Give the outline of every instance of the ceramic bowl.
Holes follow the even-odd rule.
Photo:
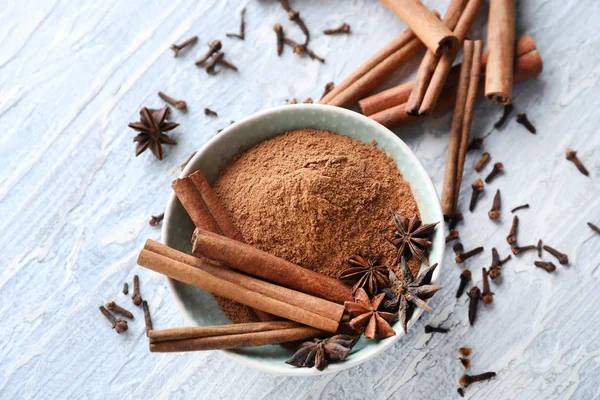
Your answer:
[[[260,112],[232,124],[205,144],[195,155],[180,176],[184,177],[200,169],[210,182],[214,182],[222,168],[236,156],[265,140],[286,132],[302,128],[312,128],[331,131],[368,144],[375,140],[378,147],[394,160],[403,176],[411,187],[424,223],[441,221],[434,233],[430,257],[430,263],[440,263],[433,277],[434,282],[439,279],[444,249],[444,223],[438,196],[426,171],[413,153],[405,143],[385,127],[360,114],[344,109],[325,105],[302,104],[284,106]],[[297,368],[284,363],[293,352],[280,346],[264,346],[246,349],[225,351],[228,356],[245,365],[267,372],[280,375],[310,376],[335,372],[358,365],[388,348],[403,337],[401,325],[397,321],[393,327],[397,334],[392,337],[378,341],[368,341],[362,338],[345,361],[332,363],[322,372],[315,369]],[[229,323],[209,292],[169,279],[169,287],[179,310],[190,325],[213,325]],[[190,238],[193,230],[192,221],[174,194],[170,198],[166,209],[162,232],[162,241],[166,245],[184,252],[191,252]],[[422,313],[418,308],[407,326],[412,326]]]

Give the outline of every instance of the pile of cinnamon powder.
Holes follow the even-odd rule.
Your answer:
[[[392,266],[396,259],[396,249],[389,241],[393,236],[392,210],[409,218],[419,213],[409,185],[402,177],[393,160],[376,148],[338,134],[312,129],[301,129],[284,134],[258,144],[240,156],[226,167],[214,185],[214,189],[247,242],[260,249],[302,266],[330,276],[338,277],[341,271],[349,266],[347,260],[355,255],[378,259],[383,265]],[[256,319],[246,307],[218,297],[219,304],[229,319],[237,323],[246,322]],[[419,262],[413,259],[408,264],[415,275],[419,270]]]

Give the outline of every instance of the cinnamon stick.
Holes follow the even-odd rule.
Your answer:
[[[318,329],[307,327],[299,327],[295,328],[229,335],[167,341],[154,343],[150,343],[149,347],[151,352],[181,352],[243,348],[274,344],[278,344],[313,338],[325,335],[324,332]]]
[[[359,105],[364,115],[369,116],[379,112],[402,104],[407,103],[410,95],[416,84],[416,81],[410,81],[360,100]],[[518,39],[515,43],[515,59],[537,48],[533,39],[529,34]],[[445,87],[455,87],[459,75],[460,65],[457,65],[452,68],[447,80]],[[483,57],[483,63],[486,64],[488,55],[486,52]]]
[[[198,230],[193,246],[193,254],[198,257],[205,257],[225,264],[233,268],[276,284],[305,293],[340,303],[353,300],[351,288],[339,280],[299,266],[243,243],[237,242],[225,237],[213,234],[207,231]]]
[[[430,51],[436,55],[440,55],[445,48],[451,50],[456,48],[458,44],[457,38],[446,25],[439,20],[433,13],[418,0],[381,0],[387,7],[402,19],[415,34],[425,45]]]
[[[490,0],[488,26],[488,35],[487,40],[488,44],[489,60],[486,68],[485,97],[502,105],[511,104],[512,94],[514,55],[515,19],[515,0]]]
[[[138,258],[138,264],[176,280],[196,287],[256,309],[313,327],[330,332],[336,332],[340,322],[319,315],[310,311],[286,303],[252,291],[202,270],[147,250],[143,249]]]
[[[148,239],[145,244],[144,249],[202,270],[220,278],[241,286],[252,291],[269,297],[310,311],[322,316],[338,321],[341,319],[344,311],[344,306],[336,303],[303,293],[272,284],[224,267],[215,265],[193,256],[178,251],[155,241]]]
[[[148,330],[148,337],[151,343],[167,341],[189,339],[206,337],[223,336],[237,334],[261,332],[265,331],[280,330],[301,327],[301,325],[292,321],[274,321],[272,322],[261,322],[249,323],[231,324],[215,326],[204,326],[190,327],[174,328],[159,330]]]

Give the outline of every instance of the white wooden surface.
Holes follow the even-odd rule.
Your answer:
[[[546,68],[541,77],[515,87],[515,106],[527,112],[539,131],[533,136],[513,121],[484,142],[494,161],[503,161],[507,172],[490,186],[475,213],[458,229],[466,249],[484,244],[487,252],[467,263],[479,280],[479,268],[489,265],[491,246],[498,246],[503,257],[509,250],[505,240],[511,217],[508,209],[528,201],[532,209],[522,212],[519,237],[524,244],[542,239],[568,253],[572,263],[551,275],[533,267],[533,254],[527,254],[507,264],[493,305],[482,311],[474,329],[468,326],[466,297],[454,300],[459,271],[449,250],[441,279],[447,290],[433,299],[434,313],[426,316],[388,354],[336,375],[308,379],[273,377],[236,364],[219,352],[166,355],[149,354],[139,308],[127,334],[117,337],[97,310],[98,304],[115,299],[133,308],[120,292],[123,281],[139,273],[144,297],[149,301],[156,327],[180,326],[184,321],[174,307],[164,278],[136,266],[135,259],[145,237],[159,239],[159,229],[147,226],[150,215],[161,213],[170,193],[170,183],[188,155],[229,122],[283,102],[288,98],[320,97],[324,83],[342,78],[406,26],[376,0],[292,1],[312,31],[314,50],[328,59],[325,65],[295,56],[288,50],[278,59],[271,25],[279,21],[291,36],[300,39],[299,30],[289,22],[276,1],[117,1],[79,2],[60,0],[18,2],[3,0],[0,21],[0,216],[1,269],[0,285],[0,398],[223,398],[264,399],[299,398],[376,398],[429,399],[456,398],[457,379],[463,372],[455,358],[457,346],[473,346],[473,372],[498,371],[496,380],[467,389],[467,397],[481,399],[600,398],[600,313],[599,308],[600,238],[585,225],[588,220],[600,224],[599,33],[600,4],[595,0],[531,0],[518,2],[518,32],[534,36]],[[179,145],[167,148],[162,163],[147,153],[135,159],[129,122],[137,120],[140,106],[159,107],[158,89],[188,101],[189,113],[172,113],[181,126],[172,133]],[[451,115],[447,114],[398,132],[425,164],[437,187],[441,187]],[[240,74],[225,72],[210,78],[192,63],[214,38],[222,39],[229,59],[241,66]],[[476,108],[473,135],[488,133],[501,110],[481,101]],[[486,218],[495,187],[502,190],[504,209],[500,224]],[[592,174],[588,179],[563,158],[566,147],[575,147]],[[225,39],[224,33],[238,30],[238,11],[247,6],[247,40]],[[174,60],[169,44],[199,34],[199,43]],[[320,31],[344,22],[352,24],[352,36],[326,37]],[[469,154],[462,202],[468,201],[477,154]],[[485,38],[486,1],[477,19],[471,38]],[[448,335],[424,335],[422,326],[428,322],[452,328]],[[443,12],[448,0],[430,1],[426,4]],[[202,114],[206,105],[220,112],[217,119]],[[398,75],[399,80],[411,75],[417,60]]]

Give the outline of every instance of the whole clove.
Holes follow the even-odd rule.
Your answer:
[[[481,293],[481,298],[483,303],[487,305],[487,304],[491,304],[493,301],[493,297],[494,293],[490,290],[488,274],[486,267],[482,268],[482,281],[483,289]]]
[[[186,102],[182,100],[177,100],[169,96],[164,93],[159,91],[158,96],[163,100],[169,104],[174,106],[175,109],[182,110],[186,110],[187,106]]]
[[[122,293],[125,295],[127,295],[129,291],[129,286],[127,282],[125,282],[123,286]]]
[[[178,45],[176,44],[172,44],[170,48],[174,51],[174,57],[176,58],[181,50],[188,46],[195,44],[198,39],[197,35],[185,40],[185,41]]]
[[[472,352],[472,348],[466,347],[462,347],[458,349],[458,353],[463,356],[469,356]]]
[[[470,359],[464,357],[460,357],[456,359],[459,360],[465,369],[470,369],[471,367],[471,363]]]
[[[284,37],[284,44],[285,44],[293,48],[293,52],[298,55],[302,55],[307,54],[312,60],[317,60],[322,63],[325,63],[325,59],[317,55],[312,50],[308,48],[306,44],[299,44],[291,39]]]
[[[484,184],[482,180],[478,179],[472,183],[472,194],[470,202],[469,209],[472,212],[476,206],[477,201],[481,193],[483,192],[484,188]]]
[[[485,179],[485,183],[489,183],[496,177],[498,173],[502,172],[504,168],[503,169],[503,164],[500,162],[494,164],[493,169]]]
[[[226,33],[227,38],[228,37],[233,37],[238,38],[242,40],[245,40],[245,18],[246,8],[243,8],[241,11],[240,32],[239,34],[231,33]]]
[[[306,104],[313,104],[313,99],[309,97],[310,98],[306,98],[303,103]]]
[[[462,253],[464,251],[464,247],[461,242],[457,242],[453,247],[453,249],[456,255],[457,254]]]
[[[600,235],[600,227],[597,226],[590,222],[587,222],[587,225],[594,231],[598,234]]]
[[[484,153],[483,153],[480,159],[476,164],[474,168],[477,172],[481,172],[490,159],[491,158],[490,153],[486,152]]]
[[[112,327],[117,333],[121,333],[127,331],[128,328],[127,321],[124,320],[120,318],[117,318],[110,313],[104,306],[100,306],[99,308],[101,312],[109,321],[112,325]]]
[[[568,264],[568,256],[565,254],[547,245],[543,245],[543,249],[552,255],[557,258],[560,264],[564,265]]]
[[[569,147],[566,152],[566,159],[572,161],[580,172],[586,176],[589,176],[589,172],[577,156],[577,152]]]
[[[277,43],[277,53],[279,57],[282,53],[283,51],[284,39],[284,34],[282,26],[279,24],[275,24],[273,27],[274,32],[276,33]]]
[[[149,225],[153,227],[157,226],[164,218],[164,213],[162,213],[156,216],[152,216],[150,220],[149,221]]]
[[[460,239],[459,238],[459,232],[455,230],[450,230],[449,234],[448,235],[445,239],[446,243],[448,243],[454,240]]]
[[[222,52],[223,56],[221,57],[217,57],[214,55],[211,57],[214,59],[216,58],[216,62],[220,65],[221,65],[229,69],[233,70],[237,72],[239,68],[232,63],[224,59],[224,52],[223,54]]]
[[[469,300],[469,309],[468,313],[469,321],[470,325],[473,326],[477,316],[477,310],[479,301],[481,297],[481,291],[477,286],[473,286],[467,293]]]
[[[224,57],[224,53],[220,52],[221,53],[214,54],[211,58],[211,62],[205,67],[205,71],[209,74],[213,74],[215,72],[215,68],[221,59],[222,60]]]
[[[298,26],[305,35],[305,45],[308,45],[310,39],[310,35],[309,31],[301,17],[299,12],[291,9],[289,5],[287,0],[280,0],[280,3],[284,9],[288,14],[289,19],[298,25]]]
[[[181,171],[183,171],[188,164],[195,155],[198,152],[194,151],[196,152],[191,153],[189,157],[184,162],[180,167]]]
[[[146,300],[145,299],[142,303],[144,314],[145,326],[146,330],[146,334],[148,337],[148,332],[153,329],[153,326],[151,316],[149,311],[148,304]]]
[[[519,206],[518,206],[512,209],[511,212],[512,213],[513,213],[519,210],[524,209],[528,209],[530,207],[529,204],[524,204]]]
[[[458,289],[456,294],[456,298],[460,298],[471,280],[472,274],[469,270],[465,269],[461,272],[460,277],[460,281]]]
[[[462,263],[473,256],[479,254],[485,249],[481,246],[467,252],[457,254],[455,258],[456,263]]]
[[[536,247],[537,247],[537,249],[538,257],[541,258],[542,256],[543,244],[542,239],[539,239],[539,240]]]
[[[132,319],[134,319],[134,315],[129,311],[118,305],[113,301],[106,303],[105,307],[109,310],[122,315],[127,318]]]
[[[492,207],[488,213],[488,215],[491,220],[495,220],[499,217],[501,213],[500,209],[501,203],[501,199],[500,190],[498,189],[494,197]]]
[[[496,372],[488,372],[477,375],[463,375],[460,379],[458,383],[464,387],[467,387],[471,384],[477,382],[485,381],[490,379],[496,376]]]
[[[530,122],[525,112],[517,115],[517,122],[524,126],[527,130],[533,134],[536,134],[536,129],[534,125]]]
[[[195,62],[195,65],[199,66],[205,63],[214,54],[220,51],[222,47],[222,44],[220,40],[215,40],[209,43],[209,49],[207,53],[202,57]]]
[[[333,81],[325,84],[324,90],[322,95],[320,99],[323,99],[330,91],[334,89],[335,85]]]
[[[504,260],[500,260],[498,252],[496,248],[492,248],[492,263],[488,270],[488,276],[493,280],[497,278],[501,274],[502,270],[502,265],[513,257],[509,254]]]
[[[553,272],[556,270],[556,266],[551,262],[539,261],[535,261],[534,264],[535,266],[540,268],[543,269],[549,273]]]
[[[475,138],[471,140],[467,146],[467,152],[473,150],[480,150],[483,146],[484,138],[478,137],[480,138]]]
[[[425,333],[428,334],[436,332],[437,333],[448,333],[449,331],[450,330],[445,328],[439,327],[434,327],[430,325],[426,325],[424,328]]]
[[[513,254],[516,255],[520,254],[520,253],[532,250],[536,250],[537,249],[537,245],[519,246],[516,245],[511,248]]]
[[[499,129],[507,121],[509,116],[512,112],[514,108],[515,107],[511,104],[507,104],[509,105],[504,106],[503,113],[499,120],[494,124],[494,129]]]
[[[134,284],[132,298],[133,304],[139,306],[142,302],[142,298],[140,294],[140,289],[139,276],[134,274],[133,283]]]
[[[519,218],[515,215],[513,218],[512,224],[509,233],[507,237],[506,236],[507,243],[511,245],[516,243],[517,241],[516,236],[519,222]]]
[[[345,23],[343,23],[340,27],[331,29],[327,29],[322,32],[326,35],[345,34],[349,34],[351,29],[349,24]]]
[[[213,110],[208,108],[204,108],[204,114],[208,116],[218,116],[218,114],[217,112]]]

